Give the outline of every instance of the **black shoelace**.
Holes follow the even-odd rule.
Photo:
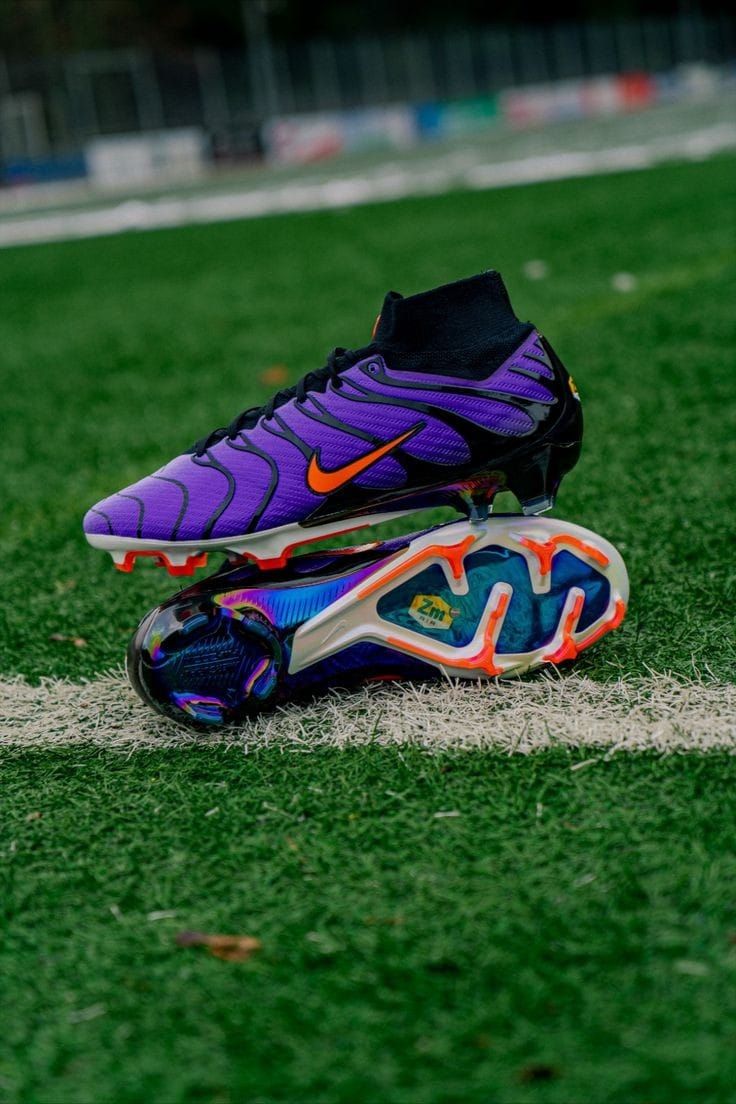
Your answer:
[[[369,354],[370,348],[354,351],[338,347],[329,354],[325,367],[308,373],[293,386],[278,391],[262,406],[249,408],[239,414],[228,426],[215,429],[206,436],[197,441],[192,450],[196,456],[201,457],[211,446],[225,439],[233,440],[243,431],[254,427],[262,416],[269,420],[278,408],[295,397],[300,401],[304,401],[310,391],[324,392],[331,381],[335,387],[341,387],[340,372],[350,367],[364,356]]]

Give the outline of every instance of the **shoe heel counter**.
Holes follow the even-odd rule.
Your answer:
[[[546,338],[540,335],[541,343],[549,359],[554,375],[557,395],[561,402],[561,408],[552,433],[551,438],[555,445],[566,447],[576,446],[579,454],[583,433],[583,418],[581,397],[573,378],[554,349]]]
[[[579,439],[568,444],[554,443],[545,443],[529,459],[527,464],[515,471],[508,477],[507,486],[517,498],[525,515],[531,516],[543,513],[554,507],[559,487],[563,478],[576,464],[580,454],[581,444]]]
[[[525,515],[535,515],[553,508],[561,480],[576,465],[581,452],[583,432],[583,416],[579,394],[570,374],[548,341],[540,335],[540,341],[554,374],[553,389],[559,402],[558,413],[553,425],[545,432],[538,448],[528,459],[508,480],[509,489],[517,496]]]

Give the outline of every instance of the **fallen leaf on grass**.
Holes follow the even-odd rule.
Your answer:
[[[59,642],[72,643],[75,647],[80,648],[86,647],[87,643],[86,639],[80,636],[71,636],[60,633],[54,633],[50,635],[48,639],[54,642]]]
[[[288,375],[287,368],[281,364],[274,364],[263,369],[259,376],[259,380],[263,384],[270,386],[280,385],[287,381]]]
[[[243,935],[210,934],[194,931],[181,931],[176,936],[176,944],[181,947],[200,946],[205,946],[212,955],[226,961],[244,961],[250,958],[253,953],[261,949],[262,945],[261,941],[254,937]]]
[[[77,580],[73,578],[67,579],[57,579],[54,583],[54,588],[57,593],[60,594],[73,590],[77,584]]]

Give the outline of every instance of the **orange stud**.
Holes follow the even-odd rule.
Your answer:
[[[619,627],[623,620],[626,612],[626,605],[622,599],[618,599],[615,604],[615,608],[612,617],[597,628],[586,638],[578,643],[577,648],[578,652],[588,648],[608,632],[614,630]]]
[[[584,595],[580,594],[576,596],[572,609],[567,614],[563,627],[563,637],[562,642],[555,652],[544,656],[545,661],[555,664],[575,659],[578,653],[578,649],[572,635],[581,615],[585,599]]]
[[[194,554],[188,557],[184,564],[173,565],[167,556],[163,556],[163,562],[159,565],[165,567],[169,574],[173,576],[192,576],[197,569],[206,567],[209,554],[205,553]]]
[[[171,576],[192,576],[197,569],[205,567],[207,563],[207,553],[194,554],[188,557],[184,564],[173,564],[165,552],[156,550],[135,549],[126,551],[123,561],[114,565],[117,570],[126,573],[132,572],[137,558],[144,557],[153,558],[156,566],[165,568]]]
[[[125,553],[123,561],[119,562],[115,561],[114,564],[115,569],[124,573],[129,573],[133,570],[136,553],[130,551]]]

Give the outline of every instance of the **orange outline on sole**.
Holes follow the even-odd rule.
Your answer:
[[[511,597],[503,591],[489,618],[483,645],[475,656],[455,659],[440,655],[430,649],[393,637],[386,637],[386,643],[400,650],[448,667],[466,670],[476,669],[481,670],[490,676],[496,676],[503,673],[503,669],[494,664],[496,639],[500,631],[500,623],[504,616]]]
[[[357,591],[356,596],[358,600],[363,600],[387,583],[406,572],[410,568],[417,564],[429,559],[443,559],[449,562],[453,577],[457,580],[462,578],[464,571],[464,557],[466,552],[479,537],[471,535],[454,545],[434,545],[428,546],[402,562],[385,574],[368,582],[362,589]]]
[[[617,599],[612,616],[591,632],[589,636],[577,642],[573,638],[573,632],[582,611],[584,600],[583,596],[578,596],[572,611],[568,615],[563,632],[563,642],[554,653],[544,656],[543,660],[555,664],[574,659],[584,650],[588,648],[608,632],[617,629],[623,621],[627,609],[626,604],[622,599]]]
[[[565,618],[563,629],[562,641],[555,651],[542,657],[544,661],[556,664],[576,658],[578,650],[573,637],[574,632],[581,615],[585,602],[585,594],[577,594],[573,606]]]
[[[540,572],[543,576],[550,573],[554,556],[560,545],[568,545],[582,552],[603,567],[609,566],[610,561],[605,554],[593,546],[570,534],[562,533],[550,537],[546,542],[536,541],[532,538],[522,537],[518,538],[520,544],[534,553],[539,561]]]

